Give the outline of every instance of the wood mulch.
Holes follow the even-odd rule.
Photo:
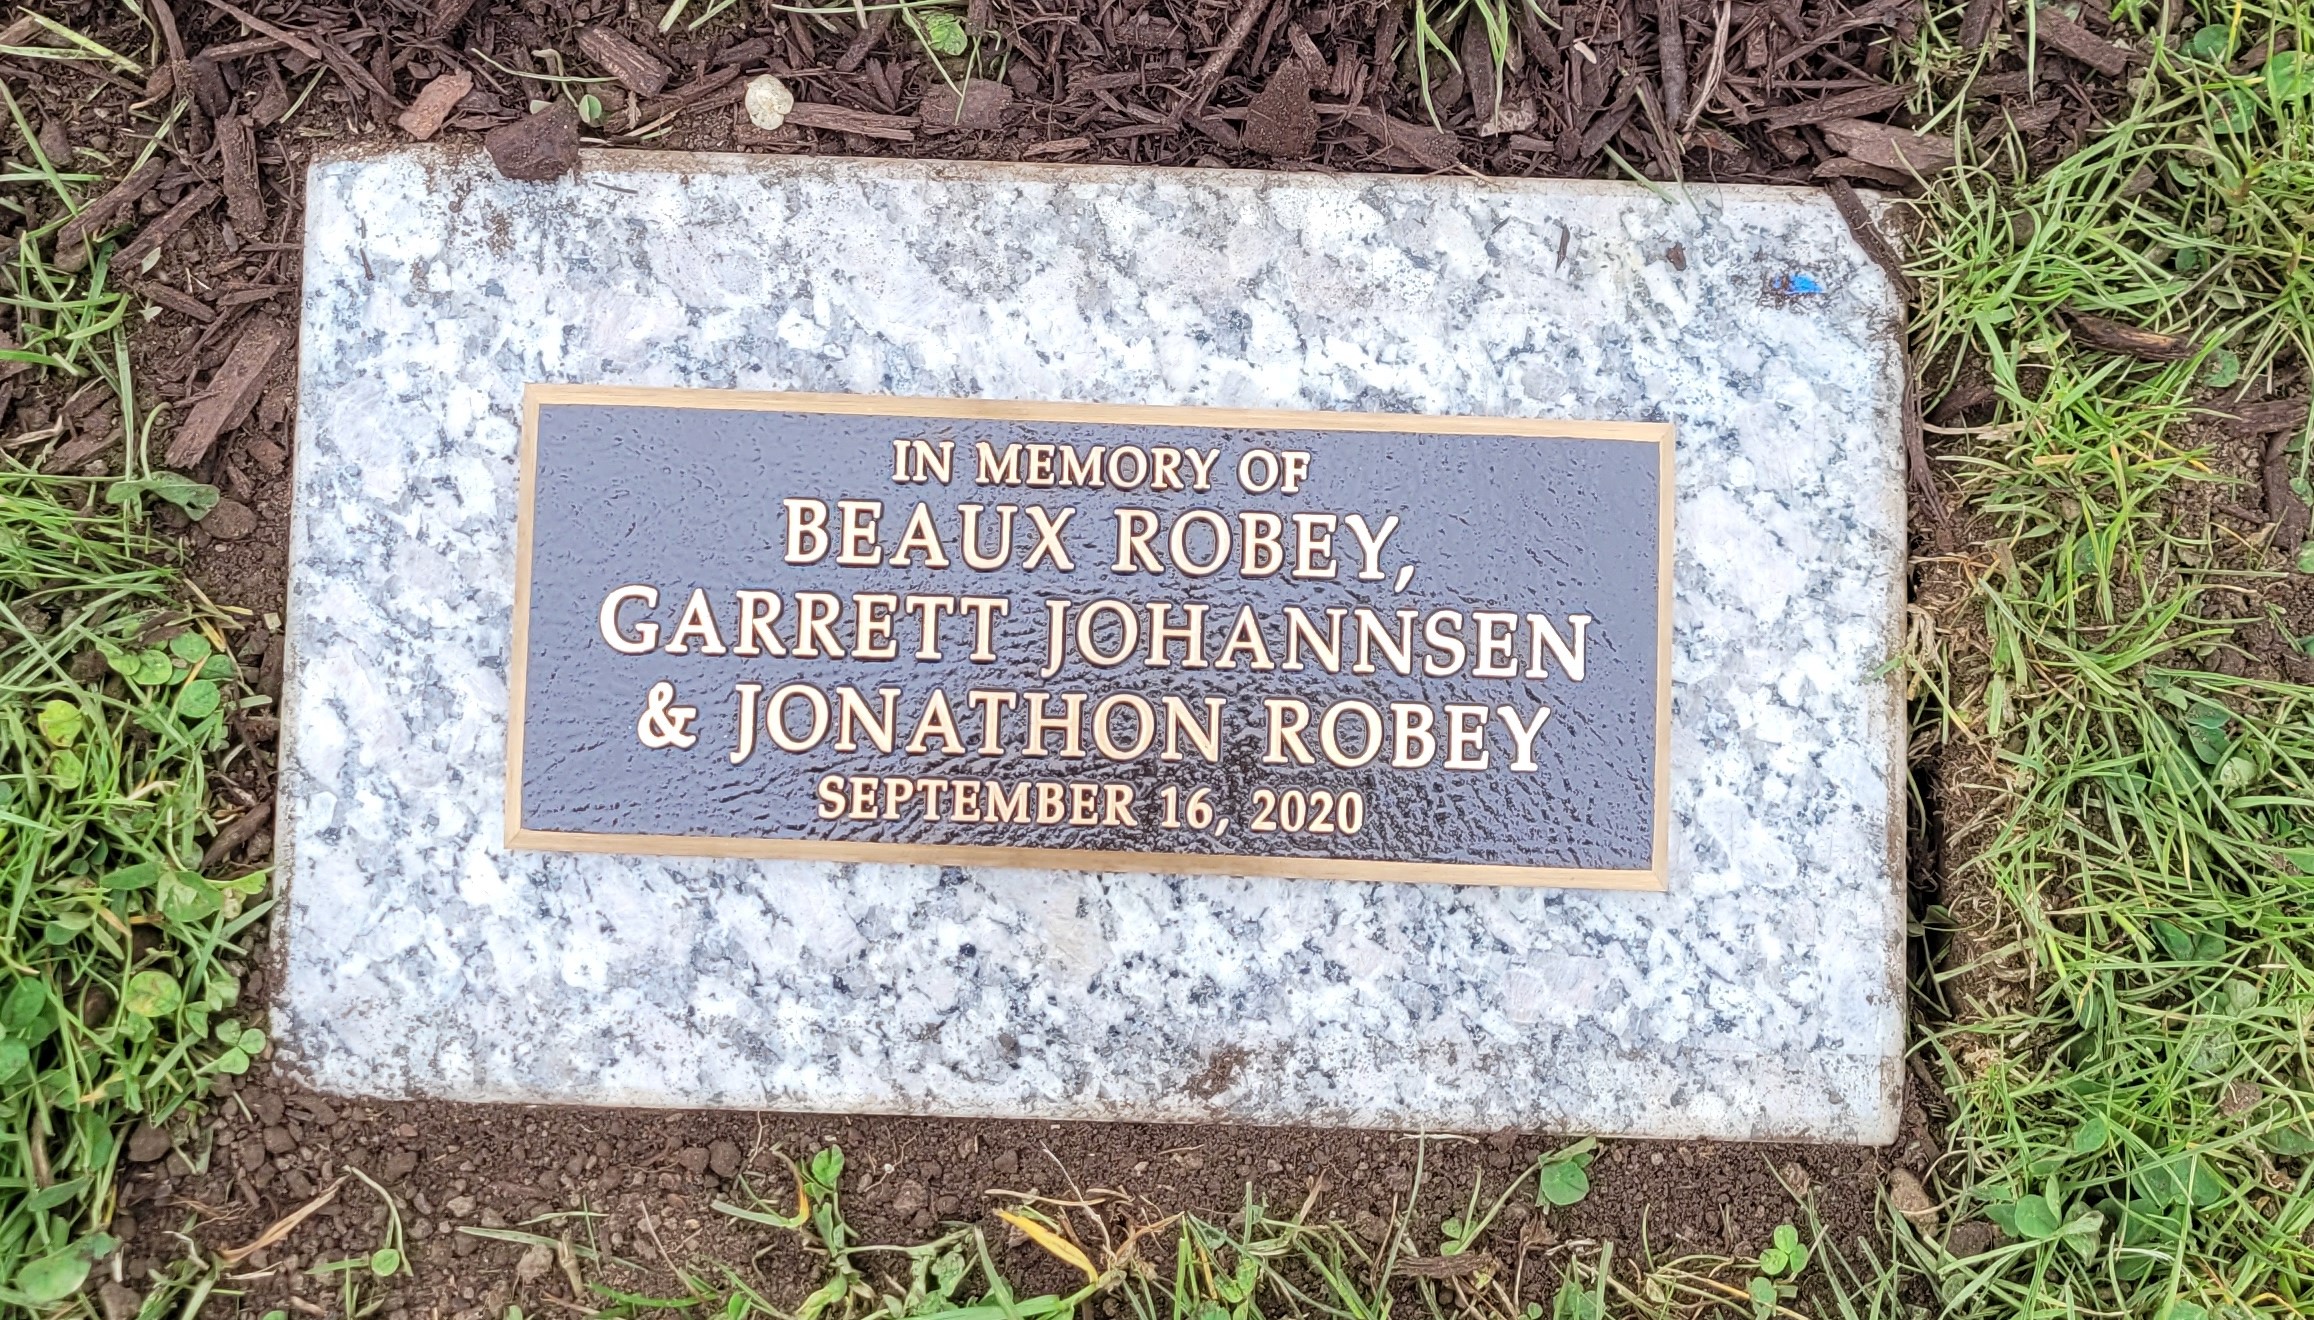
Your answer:
[[[179,105],[182,119],[155,159],[100,196],[51,245],[60,269],[85,262],[89,237],[122,232],[112,271],[155,315],[134,340],[144,398],[166,400],[157,455],[224,490],[227,508],[188,535],[227,595],[263,610],[280,602],[303,168],[318,143],[484,139],[508,171],[541,178],[568,168],[579,145],[1009,160],[1687,180],[1829,186],[1856,217],[1851,185],[1905,192],[1955,158],[1951,137],[1918,131],[1890,74],[1890,50],[1914,39],[1925,12],[1919,0],[1535,0],[1497,33],[1473,15],[1417,41],[1407,5],[1373,0],[1121,3],[1116,0],[972,0],[958,15],[971,55],[937,64],[917,32],[887,9],[818,17],[744,4],[697,27],[657,28],[658,6],[619,0],[333,4],[278,0],[152,0],[163,57],[139,83],[113,67],[0,57],[50,156],[99,173],[123,172],[157,115]],[[2039,164],[2069,153],[2120,99],[2116,78],[2141,57],[2094,12],[2060,23],[2041,11],[2041,53],[2029,71],[2015,51],[2023,14],[1996,0],[1974,0],[1961,34],[1993,53],[1972,77],[1969,131],[1983,140],[2016,124]],[[17,431],[56,427],[52,469],[100,471],[116,461],[121,424],[94,392],[62,419],[43,400],[0,381],[0,409],[21,391]],[[60,19],[122,51],[145,51],[150,35],[113,4],[84,0],[59,6]],[[778,129],[757,129],[741,104],[750,79],[769,72],[797,101]],[[24,184],[12,190],[31,216],[54,214],[55,200]],[[41,38],[28,18],[0,33],[2,46]],[[578,92],[600,105],[595,124],[579,122]],[[1924,508],[1942,515],[1932,484],[1920,482]],[[1498,81],[1492,45],[1508,52]]]

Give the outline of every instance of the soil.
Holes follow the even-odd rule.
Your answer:
[[[130,338],[140,397],[167,404],[150,450],[223,494],[198,525],[164,507],[206,595],[245,619],[235,645],[259,689],[278,696],[288,523],[303,169],[317,147],[484,138],[505,169],[552,172],[573,143],[665,148],[1333,170],[1851,184],[1902,192],[1949,142],[1916,134],[1886,74],[1889,51],[1924,21],[1918,0],[1546,0],[1514,21],[1515,58],[1498,88],[1477,22],[1438,35],[1461,59],[1398,57],[1406,8],[1373,0],[970,0],[960,16],[984,63],[959,94],[903,25],[740,6],[695,28],[657,29],[661,6],[628,0],[401,0],[358,6],[290,0],[147,0],[168,56],[146,78],[88,64],[0,58],[47,155],[128,184],[116,276],[150,313]],[[845,1204],[869,1241],[917,1241],[957,1219],[986,1225],[1025,1286],[1068,1287],[1066,1273],[990,1215],[999,1189],[1099,1200],[1112,1227],[1190,1208],[1227,1216],[1253,1187],[1280,1210],[1317,1191],[1317,1211],[1371,1237],[1412,1188],[1416,1143],[1390,1133],[371,1103],[314,1096],[275,1081],[262,1065],[167,1149],[153,1132],[133,1144],[121,1202],[129,1286],[186,1250],[181,1231],[211,1250],[245,1242],[356,1167],[396,1196],[418,1273],[389,1292],[384,1316],[498,1318],[508,1303],[573,1309],[569,1280],[516,1245],[455,1232],[582,1210],[600,1219],[544,1221],[546,1235],[589,1222],[603,1253],[641,1263],[588,1278],[650,1292],[675,1290],[672,1265],[707,1256],[753,1265],[783,1307],[818,1280],[794,1239],[713,1211],[749,1181],[776,1203],[793,1195],[774,1155],[841,1143],[850,1158]],[[1572,1243],[1611,1239],[1626,1253],[1752,1253],[1805,1192],[1836,1243],[1871,1237],[1891,1171],[1923,1174],[1940,1147],[1932,1093],[1908,1101],[1902,1137],[1889,1149],[1617,1142],[1599,1155],[1590,1198],[1545,1220],[1523,1197],[1485,1245],[1503,1259],[1532,1255],[1526,1296],[1544,1297],[1552,1258]],[[1978,75],[1979,123],[2026,125],[2037,165],[2069,152],[2120,100],[2111,36],[2093,5],[2055,49],[2046,26],[2035,71],[2002,52]],[[364,1184],[349,1180],[327,1208],[228,1278],[244,1311],[331,1309],[335,1286],[302,1270],[382,1243],[386,1209]],[[61,390],[0,381],[9,434],[50,433],[23,455],[53,471],[119,471],[123,424],[104,389]],[[229,810],[207,864],[238,873],[268,861],[273,719],[257,714],[238,725],[244,747],[218,785]],[[1555,1141],[1532,1133],[1432,1140],[1419,1216],[1433,1229],[1481,1174],[1494,1186]],[[1933,495],[1926,447],[1913,456],[1927,519],[1917,586],[1938,612],[1958,613],[1984,556]],[[1976,776],[1956,758],[1924,777],[1930,817],[1914,823],[1915,905],[1937,900]],[[151,39],[118,5],[67,0],[47,12],[117,50],[142,52]],[[563,85],[519,76],[605,74],[596,125],[578,125],[570,100],[535,118],[529,101]],[[801,104],[781,129],[756,129],[740,101],[749,78],[779,75]],[[183,115],[150,171],[129,172],[137,147],[172,105]],[[1979,43],[2023,18],[1972,0],[1963,27]],[[2231,464],[2257,484],[2264,437],[2243,435]],[[247,949],[252,1002],[264,1000],[265,933]],[[20,186],[12,197],[35,218],[56,213],[54,199]],[[1952,381],[1928,379],[1926,396],[1967,412]],[[2298,673],[2295,647],[2242,661]]]
[[[459,1233],[458,1226],[520,1226],[552,1238],[570,1230],[628,1266],[585,1269],[586,1280],[636,1292],[679,1293],[673,1269],[703,1260],[751,1263],[767,1296],[789,1308],[822,1280],[798,1235],[740,1222],[712,1208],[717,1199],[791,1212],[795,1186],[776,1152],[799,1158],[830,1144],[845,1151],[844,1212],[866,1242],[918,1243],[959,1222],[978,1223],[1017,1289],[1068,1292],[1078,1280],[994,1216],[1026,1196],[1095,1202],[1112,1242],[1181,1209],[1225,1220],[1254,1196],[1284,1218],[1314,1194],[1316,1219],[1337,1219],[1371,1244],[1415,1191],[1416,1139],[1388,1132],[1177,1125],[1054,1123],[366,1102],[309,1095],[258,1072],[216,1104],[173,1154],[148,1135],[123,1183],[122,1216],[132,1220],[123,1276],[134,1281],[185,1251],[170,1231],[195,1218],[193,1237],[211,1249],[239,1246],[355,1168],[396,1196],[416,1275],[390,1291],[386,1318],[426,1315],[497,1320],[511,1301],[530,1314],[573,1293],[560,1268],[529,1278],[516,1268],[528,1247]],[[1628,1253],[1646,1243],[1661,1257],[1757,1254],[1779,1222],[1804,1221],[1793,1194],[1806,1195],[1834,1244],[1876,1239],[1876,1199],[1892,1167],[1924,1168],[1934,1148],[1921,1108],[1908,1104],[1903,1135],[1892,1147],[1610,1142],[1591,1167],[1592,1194],[1571,1209],[1537,1210],[1531,1191],[1516,1198],[1478,1247],[1509,1263],[1526,1256],[1524,1300],[1548,1301],[1559,1252],[1610,1238]],[[306,1273],[317,1263],[375,1251],[386,1239],[387,1211],[376,1194],[350,1179],[335,1200],[275,1249],[228,1273],[246,1315],[281,1306],[317,1315],[335,1305],[335,1281]],[[1462,1212],[1474,1184],[1490,1198],[1557,1140],[1510,1132],[1424,1142],[1418,1237],[1434,1251],[1439,1220]],[[1075,1231],[1090,1246],[1101,1239],[1082,1216]],[[599,1219],[548,1218],[580,1210]]]

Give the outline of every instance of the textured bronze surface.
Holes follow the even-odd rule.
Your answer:
[[[530,848],[1660,888],[1665,858],[1670,434],[1661,425],[533,387],[528,398],[508,802],[510,843]],[[966,562],[964,506],[975,509],[982,563],[1013,542],[1000,567]],[[1187,625],[1202,606],[1198,643],[1155,633]],[[1038,515],[1058,528],[1040,556]]]

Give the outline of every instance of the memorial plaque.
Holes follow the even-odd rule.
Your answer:
[[[1874,1141],[1895,1135],[1905,1073],[1904,708],[1899,680],[1904,558],[1902,299],[1818,190],[1558,181],[600,151],[555,182],[505,180],[481,153],[431,146],[318,162],[309,176],[281,742],[273,1031],[286,1074],[336,1094],[520,1102]]]
[[[1661,888],[1666,857],[1671,427],[1663,425],[540,386],[527,390],[509,753],[509,844],[551,850],[1187,870],[1356,879]]]

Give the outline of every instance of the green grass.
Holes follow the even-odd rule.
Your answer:
[[[198,874],[207,798],[207,761],[220,747],[235,674],[209,621],[178,607],[178,578],[127,509],[103,504],[97,484],[11,471],[0,472],[0,836],[0,876],[8,904],[0,931],[0,1133],[0,1303],[37,1306],[67,1297],[112,1244],[107,1236],[124,1126],[138,1116],[161,1121],[204,1090],[213,1073],[244,1071],[263,1036],[231,1019],[238,981],[223,965],[240,952],[233,940],[261,913],[262,874],[219,884]]]
[[[1957,437],[1955,470],[1987,542],[1966,556],[1967,598],[1915,655],[1924,735],[1976,756],[1994,825],[1967,840],[1957,881],[1994,899],[1969,915],[1976,965],[1939,968],[1932,980],[1959,1013],[1925,1043],[1952,1101],[1951,1148],[1938,1169],[1945,1221],[1988,1218],[2003,1230],[1999,1243],[1963,1258],[1896,1218],[1898,1278],[1930,1289],[1946,1316],[2284,1316],[2314,1309],[2314,1069],[2314,690],[2212,673],[2216,649],[2277,612],[2260,597],[2278,578],[2239,537],[2174,514],[2190,487],[2215,479],[2196,421],[2214,391],[2314,357],[2314,56],[2233,65],[2276,30],[2314,46],[2314,10],[2204,5],[2156,53],[2128,114],[2062,162],[2033,171],[2012,139],[1937,187],[1924,205],[1914,350],[1931,371],[1973,362],[1998,393],[1994,422]],[[2196,340],[2194,360],[2159,366],[2111,356],[2075,342],[2064,313],[2088,312]],[[1958,15],[1946,15],[1911,54],[1916,67],[1951,76],[1969,60],[1944,42]],[[1938,111],[1940,129],[1975,121],[1962,100]],[[2154,33],[2161,8],[2135,5],[2134,18]]]
[[[144,529],[146,496],[168,498],[198,515],[216,500],[215,491],[147,464],[153,413],[139,414],[128,365],[129,302],[112,281],[104,256],[70,274],[53,264],[52,235],[105,180],[76,163],[47,160],[20,106],[0,88],[18,143],[0,179],[37,192],[46,220],[20,224],[13,259],[0,267],[0,302],[17,343],[0,357],[36,368],[32,377],[111,392],[126,430],[124,470],[99,478],[48,477],[24,467],[56,439],[0,459],[0,925],[0,1306],[17,1313],[88,1313],[91,1269],[119,1263],[110,1235],[123,1140],[134,1121],[163,1122],[206,1091],[215,1075],[246,1070],[265,1038],[236,1018],[238,939],[263,912],[264,873],[213,879],[201,873],[202,841],[210,832],[209,769],[226,744],[229,712],[260,700],[246,696],[212,609],[190,608],[170,551]],[[124,173],[144,158],[96,164]],[[22,192],[0,202],[24,216]],[[83,54],[119,59],[76,39]]]
[[[1462,73],[1471,82],[1489,78],[1493,84],[1493,99],[1499,101],[1504,94],[1513,44],[1514,27],[1524,16],[1550,28],[1558,26],[1537,0],[1412,0],[1407,7],[1410,25],[1404,40],[1413,57],[1413,70],[1427,117],[1435,127],[1441,124],[1434,98],[1434,59]],[[1467,68],[1446,35],[1464,23],[1476,25],[1486,41],[1488,68]]]

